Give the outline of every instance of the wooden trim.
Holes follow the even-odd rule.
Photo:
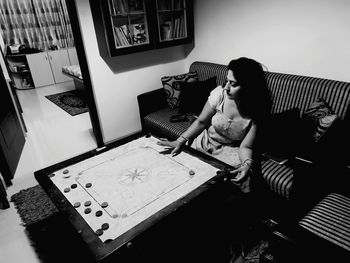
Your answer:
[[[77,13],[76,1],[66,1],[67,8],[70,20],[71,20],[71,25],[73,33],[76,49],[83,78],[84,88],[86,92],[87,102],[89,109],[89,114],[98,148],[103,147],[104,145],[102,133],[97,112],[97,108],[93,96],[93,92],[86,56],[80,28],[80,25]]]

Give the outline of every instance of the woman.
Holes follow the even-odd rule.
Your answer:
[[[240,186],[243,192],[250,192],[250,177],[257,154],[260,128],[269,113],[271,103],[262,65],[254,60],[244,57],[239,58],[228,63],[227,79],[226,83],[214,89],[211,93],[200,115],[186,131],[176,141],[169,141],[166,139],[160,139],[158,145],[167,146],[173,148],[171,153],[174,156],[180,153],[184,144],[189,141],[193,140],[192,147],[202,151],[224,162],[236,167],[232,172],[232,177],[231,181]]]
[[[227,262],[227,258],[232,262],[243,262],[242,249],[242,242],[247,239],[247,230],[261,215],[263,207],[260,203],[266,194],[258,168],[260,136],[270,112],[271,102],[263,69],[261,64],[249,58],[242,57],[231,61],[228,65],[227,78],[226,83],[217,87],[211,92],[205,105],[200,115],[184,133],[176,141],[170,141],[161,138],[158,144],[172,148],[172,156],[180,153],[185,142],[194,140],[191,146],[235,167],[231,172],[231,181],[240,188],[244,195],[233,196],[214,205],[218,207],[216,222],[212,224],[223,228],[216,227],[214,232],[223,233],[225,237],[211,238],[211,240],[222,240],[217,249],[222,249],[230,253],[215,253],[223,256],[223,262]],[[249,194],[245,194],[251,191],[251,184],[255,189]],[[219,262],[218,256],[215,261]],[[250,179],[254,173],[254,178]]]

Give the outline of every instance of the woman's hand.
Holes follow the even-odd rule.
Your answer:
[[[240,165],[235,169],[231,171],[230,172],[231,176],[233,176],[231,179],[231,181],[238,184],[242,182],[246,179],[246,177],[250,175],[251,167],[248,165],[243,163]]]
[[[184,143],[177,141],[178,140],[172,141],[167,140],[169,139],[164,138],[160,138],[160,139],[157,143],[157,144],[162,146],[166,146],[174,150],[171,151],[171,155],[174,156],[178,155],[182,151],[182,147]]]
[[[243,163],[235,169],[231,171],[230,170],[230,175],[233,176],[230,180],[233,183],[239,186],[242,191],[243,192],[247,193],[250,192],[250,180],[251,170],[252,172],[250,165],[246,164],[247,163]]]

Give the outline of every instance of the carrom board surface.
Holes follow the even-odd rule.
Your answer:
[[[115,239],[161,210],[189,193],[216,175],[218,169],[187,153],[183,152],[176,156],[160,154],[164,147],[157,145],[157,139],[153,137],[148,138],[142,137],[75,164],[56,171],[51,176],[51,180],[96,234],[102,242]]]
[[[129,216],[155,201],[163,195],[168,193],[191,179],[192,175],[189,174],[190,169],[175,160],[164,155],[160,155],[156,150],[150,147],[142,147],[142,148],[130,150],[86,171],[75,180],[83,187],[89,183],[93,186],[85,189],[92,198],[100,204],[100,205],[107,201],[108,205],[104,210],[113,218]]]

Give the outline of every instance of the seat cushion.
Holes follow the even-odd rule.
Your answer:
[[[331,242],[349,251],[350,251],[350,199],[342,195],[336,193],[332,193],[328,195],[317,204],[299,223],[300,226],[322,238]]]
[[[146,115],[144,119],[145,125],[149,131],[154,133],[157,135],[171,139],[177,139],[191,124],[193,120],[184,121],[178,122],[170,122],[170,117],[178,114],[178,109],[171,109],[167,107],[155,112]]]
[[[279,164],[271,159],[267,159],[262,161],[262,175],[264,179],[268,185],[271,191],[272,191],[284,199],[290,200],[291,196],[291,192],[293,180],[294,173],[294,169],[288,166],[283,164]]]

